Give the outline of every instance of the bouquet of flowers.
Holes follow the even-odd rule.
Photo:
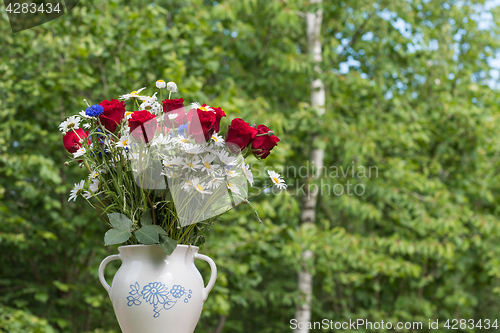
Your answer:
[[[253,155],[258,159],[265,159],[280,141],[266,125],[251,125],[239,118],[233,119],[225,132],[221,131],[221,119],[227,116],[221,108],[193,102],[190,107],[186,107],[182,98],[170,99],[172,93],[177,93],[177,84],[160,80],[155,83],[158,90],[152,96],[140,95],[145,88],[93,105],[85,101],[88,107],[78,115],[69,117],[60,124],[64,146],[70,154],[71,159],[66,165],[75,162],[87,169],[89,176],[73,186],[68,202],[82,196],[93,207],[98,210],[99,216],[112,228],[105,233],[105,244],[159,244],[169,255],[178,244],[201,245],[204,241],[203,232],[222,214],[242,203],[248,203],[249,192],[248,185],[253,186],[253,174],[244,158]],[[287,187],[279,174],[273,171],[268,171],[271,183],[281,189]],[[157,97],[165,88],[169,93],[169,97],[160,103]]]

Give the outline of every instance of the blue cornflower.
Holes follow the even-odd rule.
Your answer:
[[[91,105],[85,110],[85,114],[88,116],[95,117],[100,116],[104,111],[103,107],[100,105]]]
[[[184,136],[186,136],[185,132],[188,125],[187,124],[185,125],[180,125],[177,130],[178,134]]]

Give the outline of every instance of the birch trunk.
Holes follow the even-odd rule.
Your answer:
[[[309,333],[306,323],[311,321],[311,306],[313,287],[313,277],[308,268],[307,262],[312,260],[313,254],[311,250],[305,249],[302,255],[303,264],[298,275],[298,288],[300,295],[299,303],[296,309],[295,318],[298,323],[303,323],[300,328],[295,329],[294,332]],[[322,0],[311,0],[310,3],[319,7],[316,11],[308,12],[305,15],[307,27],[308,51],[312,56],[314,63],[314,69],[317,75],[321,74],[320,64],[322,60],[322,50],[320,38],[320,34],[322,22],[322,11],[321,6]],[[317,198],[319,193],[317,186],[315,191],[310,191],[307,187],[306,194],[303,199],[301,217],[301,224],[311,225],[315,223]],[[311,105],[313,110],[320,116],[325,113],[325,93],[323,81],[318,77],[311,80]],[[324,154],[324,150],[315,148],[315,141],[319,139],[317,134],[313,136],[313,145],[310,155],[310,160],[315,170],[312,178],[318,178],[323,166]]]

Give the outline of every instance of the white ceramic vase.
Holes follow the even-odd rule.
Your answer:
[[[131,245],[118,247],[119,254],[109,256],[103,260],[99,268],[99,278],[102,285],[108,292],[119,324],[123,333],[193,333],[201,314],[204,302],[215,283],[217,271],[214,261],[205,255],[198,254],[198,247],[179,244],[171,255],[166,255],[159,245]],[[108,262],[120,259],[123,263],[114,277],[110,288],[104,277],[104,270]],[[210,279],[206,288],[200,274],[194,264],[194,259],[200,259],[208,262],[211,268],[211,274]]]

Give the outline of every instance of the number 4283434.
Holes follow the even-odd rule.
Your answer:
[[[489,319],[480,320],[476,321],[473,319],[465,320],[467,319],[448,319],[444,325],[445,328],[450,329],[467,329],[465,328],[472,329],[476,328],[483,329],[488,329],[493,328],[498,329],[497,318],[493,321]]]
[[[58,3],[54,5],[51,3],[42,3],[39,5],[35,3],[9,3],[6,9],[7,12],[16,14],[29,13],[50,13],[54,12],[59,13],[61,10]]]

